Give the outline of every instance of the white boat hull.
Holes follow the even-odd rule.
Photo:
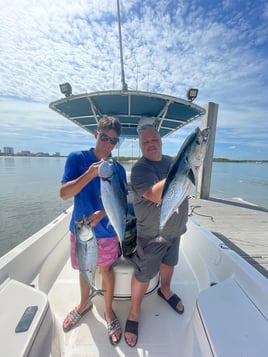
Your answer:
[[[181,296],[185,306],[185,314],[177,315],[155,292],[158,282],[158,276],[153,280],[148,294],[143,301],[139,332],[139,341],[135,348],[128,347],[123,338],[117,347],[112,347],[107,336],[106,325],[103,315],[104,305],[102,296],[95,297],[93,310],[87,314],[75,328],[66,334],[62,330],[62,322],[67,313],[79,302],[79,292],[78,273],[71,268],[69,258],[69,225],[71,208],[47,226],[11,251],[0,259],[0,281],[1,337],[0,352],[1,356],[173,356],[264,356],[268,349],[267,333],[268,329],[268,292],[267,279],[233,251],[229,249],[217,238],[190,216],[187,231],[181,240],[180,261],[176,268],[172,282],[172,289]],[[116,299],[113,307],[123,328],[129,311],[130,282],[132,270],[123,264],[116,267],[116,275],[117,283],[115,291]],[[38,305],[38,311],[28,331],[21,333],[15,333],[15,328],[24,310],[28,305]],[[95,283],[100,285],[100,275]]]

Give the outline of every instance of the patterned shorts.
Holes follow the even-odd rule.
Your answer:
[[[98,245],[98,257],[97,266],[101,267],[110,266],[118,259],[120,253],[120,249],[119,242],[117,238],[118,237],[113,237],[109,238],[101,238],[97,239]],[[76,238],[74,234],[70,232],[70,252],[71,264],[74,269],[79,269],[75,248],[75,244]]]

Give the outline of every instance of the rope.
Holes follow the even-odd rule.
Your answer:
[[[212,216],[208,215],[206,215],[195,212],[195,209],[202,207],[200,206],[190,206],[191,210],[189,214],[189,216],[193,216],[193,214],[204,217],[210,218],[211,220],[211,221],[215,223],[215,222]]]

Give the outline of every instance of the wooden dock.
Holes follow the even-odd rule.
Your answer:
[[[212,198],[207,199],[209,200],[195,198],[191,197],[189,201],[190,214],[210,231],[223,241],[227,246],[235,251],[252,265],[268,279],[268,210],[256,206],[238,202],[239,201],[228,201]]]

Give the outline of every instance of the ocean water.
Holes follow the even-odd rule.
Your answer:
[[[64,169],[65,158],[48,157],[8,157],[0,156],[0,203],[1,207],[0,214],[0,256],[4,255],[8,251],[50,222],[73,203],[72,199],[64,201],[59,197],[59,193],[61,177]],[[213,163],[210,197],[226,199],[233,199],[251,203],[268,209],[268,197],[267,193],[268,185],[268,164],[221,163]],[[132,164],[124,164],[127,171],[131,169]]]
[[[259,206],[268,209],[268,164],[260,163],[213,163],[210,194],[210,197],[239,200]]]
[[[67,208],[72,205],[73,200],[63,201],[59,196],[59,191],[61,183],[61,176],[64,170],[65,158],[21,157],[6,157],[0,156],[0,203],[1,207],[0,216],[0,257],[7,252],[51,221]]]

